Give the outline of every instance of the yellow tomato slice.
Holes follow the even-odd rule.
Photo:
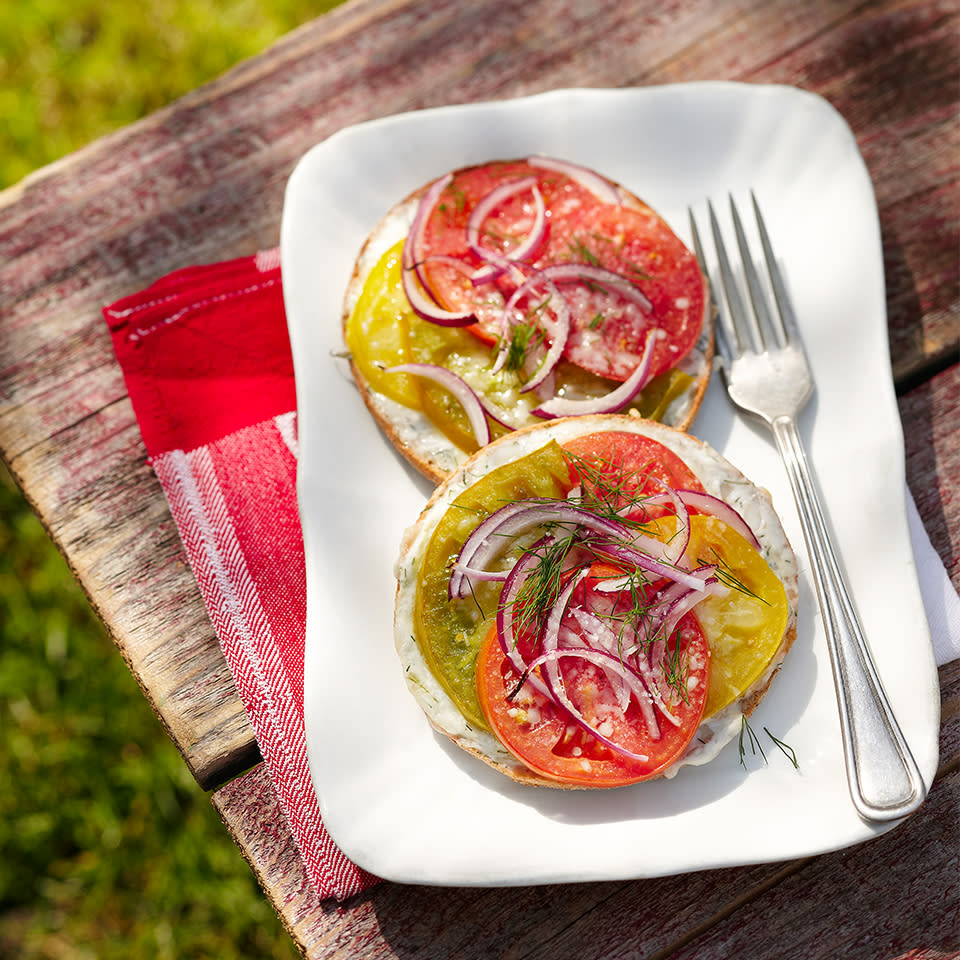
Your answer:
[[[419,386],[416,378],[403,374],[388,374],[382,369],[409,361],[410,322],[415,316],[402,290],[400,261],[402,246],[400,242],[386,253],[369,274],[346,327],[345,338],[355,364],[372,389],[408,407],[420,408]]]
[[[691,376],[675,368],[656,376],[643,390],[635,405],[640,415],[648,419],[662,421],[671,403],[685,391],[694,380]]]
[[[408,362],[439,364],[461,375],[463,366],[486,367],[489,363],[489,348],[464,330],[445,328],[422,320],[412,310],[402,288],[401,259],[403,244],[402,240],[386,252],[370,272],[347,324],[345,339],[355,364],[372,389],[411,409],[422,410],[437,427],[456,445],[467,452],[473,452],[477,447],[467,416],[454,396],[437,384],[408,374],[385,372],[385,368]]]
[[[705,718],[723,709],[759,678],[768,665],[779,646],[789,617],[789,607],[784,585],[753,546],[738,533],[717,518],[696,514],[691,517],[691,534],[686,553],[687,559],[694,567],[703,563],[718,563],[720,577],[732,587],[725,597],[708,597],[696,606],[695,612],[711,648],[711,667],[709,695],[704,712]]]

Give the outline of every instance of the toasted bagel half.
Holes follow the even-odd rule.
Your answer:
[[[701,694],[705,703],[686,746],[660,767],[626,782],[673,776],[682,766],[705,764],[741,732],[742,718],[753,712],[780,669],[797,633],[798,579],[796,558],[769,496],[710,446],[675,428],[629,415],[597,415],[557,420],[509,433],[468,458],[437,488],[417,520],[406,531],[396,564],[395,645],[409,690],[435,729],[465,750],[517,782],[563,788],[593,787],[590,776],[558,777],[556,769],[533,766],[496,727],[499,722],[477,693],[477,654],[500,624],[497,614],[508,586],[479,576],[460,595],[448,600],[450,573],[471,533],[489,516],[511,503],[584,507],[597,513],[596,498],[588,504],[583,477],[591,476],[570,451],[605,450],[604,457],[637,446],[636,437],[655,442],[651,449],[666,449],[675,475],[702,489],[703,497],[672,490],[657,479],[638,500],[662,506],[676,495],[690,500],[688,530],[710,532],[691,538],[675,566],[694,572],[709,561],[721,582],[691,608],[709,648],[709,689],[689,689],[691,703]],[[538,549],[530,544],[572,529],[548,521],[513,535],[516,539],[491,549],[501,557],[487,560],[488,569],[507,572]],[[648,598],[641,618],[661,609],[661,592]],[[562,613],[571,627],[590,619],[568,607]],[[520,745],[535,723],[528,714],[519,733]],[[656,648],[648,644],[640,654],[653,664]],[[653,461],[644,467],[644,475],[663,476]],[[546,662],[530,669],[543,678]],[[619,508],[624,516],[634,515],[637,507]],[[651,524],[681,523],[669,516]],[[580,484],[569,471],[571,464],[580,472]],[[507,526],[490,536],[506,536]],[[623,466],[625,485],[633,482]],[[650,583],[661,575],[644,574]],[[608,779],[599,786],[621,785]],[[530,679],[520,676],[517,689]],[[689,473],[675,466],[674,456]],[[643,523],[636,530],[651,532]]]
[[[562,162],[532,157],[468,166],[425,185],[397,203],[372,230],[359,253],[343,300],[343,331],[353,375],[366,406],[392,444],[421,473],[438,483],[488,440],[508,431],[571,412],[563,404],[570,401],[587,412],[634,412],[685,430],[692,424],[708,385],[713,349],[710,297],[695,258],[660,216],[632,192],[602,176]],[[426,375],[393,369],[413,363],[451,371],[486,410],[481,416],[490,437],[478,434],[458,396]],[[613,392],[627,388],[645,356],[649,336],[649,367],[641,391],[623,403]],[[471,319],[449,327],[444,316],[459,312]],[[415,291],[416,308],[403,290],[404,275]],[[490,212],[475,222],[470,217],[486,205]],[[506,195],[498,205],[486,202],[498,191]],[[561,414],[542,411],[559,399]],[[439,317],[424,319],[424,306]]]

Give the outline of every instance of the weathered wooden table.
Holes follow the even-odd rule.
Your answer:
[[[960,389],[958,289],[960,11],[956,3],[931,0],[677,0],[667,4],[644,0],[353,0],[174,105],[33,175],[0,196],[0,452],[63,552],[193,773],[215,805],[297,943],[310,957],[837,957],[943,957],[960,951],[957,862],[960,737],[960,662],[941,668],[942,706],[941,767],[927,803],[905,825],[861,847],[821,857],[654,880],[495,890],[414,888],[385,883],[343,905],[318,902],[303,873],[157,482],[151,473],[100,308],[180,266],[223,259],[276,245],[285,179],[305,149],[348,124],[404,110],[575,86],[607,87],[711,79],[785,83],[820,93],[839,109],[852,127],[873,179],[881,218],[893,367],[906,436],[908,481],[933,544],[960,587]]]

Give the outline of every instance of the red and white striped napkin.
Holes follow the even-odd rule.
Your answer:
[[[163,488],[209,614],[310,879],[320,897],[344,899],[378,881],[353,864],[336,847],[323,826],[307,763],[303,707],[305,612],[305,561],[296,495],[297,426],[293,367],[284,312],[278,251],[269,251],[252,257],[180,270],[103,309],[150,460]]]

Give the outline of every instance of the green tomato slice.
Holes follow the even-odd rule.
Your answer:
[[[496,616],[497,603],[502,587],[501,583],[477,583],[472,599],[451,601],[448,596],[449,566],[456,558],[468,536],[484,518],[506,504],[529,498],[562,499],[571,485],[568,462],[558,444],[552,442],[538,450],[493,470],[469,487],[454,500],[436,527],[425,550],[418,576],[414,625],[415,639],[431,670],[467,720],[478,728],[489,729],[480,706],[476,686],[476,661],[481,644]],[[508,552],[503,561],[510,566],[520,554]]]

